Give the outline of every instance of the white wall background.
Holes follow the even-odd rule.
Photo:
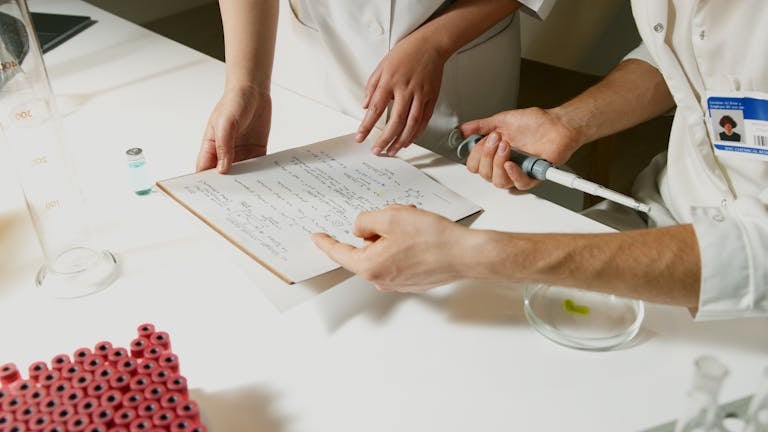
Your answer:
[[[529,59],[591,74],[603,75],[619,62],[628,51],[636,47],[640,42],[631,13],[629,0],[559,0],[546,21],[542,22],[525,15],[521,19],[523,56]]]

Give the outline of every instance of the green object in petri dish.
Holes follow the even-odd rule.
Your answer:
[[[563,307],[565,311],[575,314],[587,316],[590,312],[589,306],[576,304],[572,299],[565,299],[563,302]]]

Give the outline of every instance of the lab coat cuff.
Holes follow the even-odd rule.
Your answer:
[[[537,19],[541,20],[545,20],[549,15],[553,7],[557,0],[517,0],[522,5],[521,10],[527,14]]]
[[[698,243],[701,263],[701,278],[699,302],[695,317],[695,321],[700,321],[737,318],[764,315],[766,311],[766,289],[759,284],[765,283],[765,271],[758,255],[765,253],[754,248],[761,247],[760,242],[750,238],[754,230],[765,230],[757,226],[752,225],[742,217],[728,213],[717,207],[693,208],[693,225]],[[762,236],[765,242],[765,232]]]
[[[637,47],[626,55],[623,59],[624,60],[634,59],[643,61],[658,69],[658,66],[651,55],[650,51],[646,47],[645,43],[641,43]]]

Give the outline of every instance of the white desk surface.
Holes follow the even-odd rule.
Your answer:
[[[68,139],[73,145],[95,238],[119,255],[122,276],[104,292],[77,300],[53,300],[36,291],[32,278],[40,262],[40,253],[11,167],[0,160],[0,356],[0,363],[11,361],[21,366],[106,339],[127,347],[139,323],[152,322],[170,334],[183,369],[212,431],[282,431],[626,431],[643,429],[678,416],[691,375],[694,356],[715,354],[732,369],[720,395],[727,401],[755,392],[760,370],[768,361],[768,328],[764,319],[695,323],[683,309],[650,305],[638,340],[632,346],[610,352],[584,352],[561,347],[540,336],[524,319],[519,286],[460,282],[420,295],[385,294],[341,270],[304,286],[289,288],[159,192],[140,198],[130,191],[124,149],[143,146],[152,175],[159,179],[191,172],[206,118],[222,91],[224,64],[77,0],[32,0],[31,10],[90,15],[99,22],[45,56],[64,119]],[[438,180],[486,208],[473,227],[525,231],[602,231],[604,227],[534,196],[510,196],[465,171],[412,146],[403,156]],[[357,122],[276,86],[271,151],[352,132]],[[270,299],[274,293],[293,289],[323,292],[282,311]]]

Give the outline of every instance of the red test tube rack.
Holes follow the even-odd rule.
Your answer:
[[[155,324],[145,323],[137,327],[137,335],[126,348],[115,346],[109,341],[100,341],[92,347],[80,347],[70,354],[58,354],[48,362],[36,361],[23,370],[28,371],[27,379],[14,363],[0,364],[0,432],[131,432],[135,431],[164,432],[186,431],[207,432],[206,426],[201,421],[198,404],[189,398],[186,378],[179,373],[179,358],[171,349],[170,335],[166,332],[157,330]]]

